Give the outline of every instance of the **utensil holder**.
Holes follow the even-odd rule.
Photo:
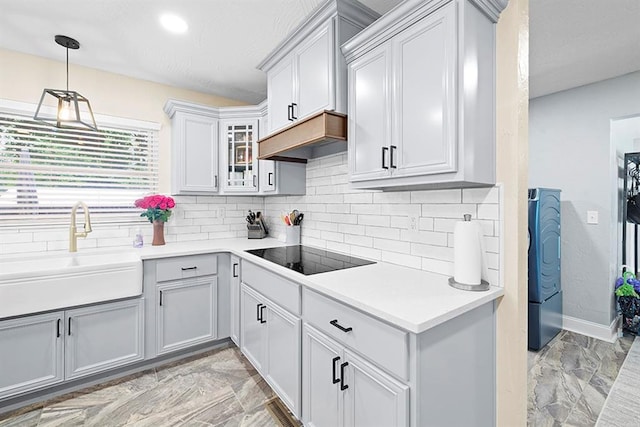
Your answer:
[[[294,226],[289,226],[285,227],[286,231],[285,238],[285,243],[290,244],[294,244],[299,245],[301,239],[300,228],[299,224]]]
[[[265,237],[267,236],[263,227],[257,224],[247,224],[248,234],[248,239],[261,239]]]

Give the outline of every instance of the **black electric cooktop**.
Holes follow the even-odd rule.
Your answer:
[[[301,273],[305,275],[310,275],[338,270],[371,264],[375,264],[375,262],[325,250],[301,245],[295,246],[285,246],[260,249],[246,250],[247,252],[290,269]]]

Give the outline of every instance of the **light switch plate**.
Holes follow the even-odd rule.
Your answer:
[[[599,220],[598,216],[599,212],[597,211],[587,211],[587,224],[598,224]]]

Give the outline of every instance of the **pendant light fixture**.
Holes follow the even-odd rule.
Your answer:
[[[69,90],[69,49],[79,49],[80,45],[78,41],[67,36],[61,35],[55,35],[55,43],[66,48],[66,90],[54,89],[44,89],[34,116],[34,120],[43,122],[59,128],[87,128],[97,131],[97,127],[93,113],[88,99],[77,92]],[[46,114],[42,109],[43,103],[52,98],[51,102],[56,102],[57,108],[55,116]]]

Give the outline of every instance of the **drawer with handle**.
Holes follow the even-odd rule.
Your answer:
[[[217,254],[202,254],[200,255],[193,255],[162,259],[157,261],[156,268],[156,281],[159,282],[192,277],[198,277],[208,275],[212,275],[217,273]]]
[[[243,260],[241,269],[242,271],[242,282],[248,285],[290,312],[300,316],[300,285],[284,278],[265,269]]]
[[[398,329],[357,310],[306,288],[303,291],[303,317],[305,321],[321,330],[345,345],[352,348],[392,373],[404,379],[408,379],[408,333]]]

